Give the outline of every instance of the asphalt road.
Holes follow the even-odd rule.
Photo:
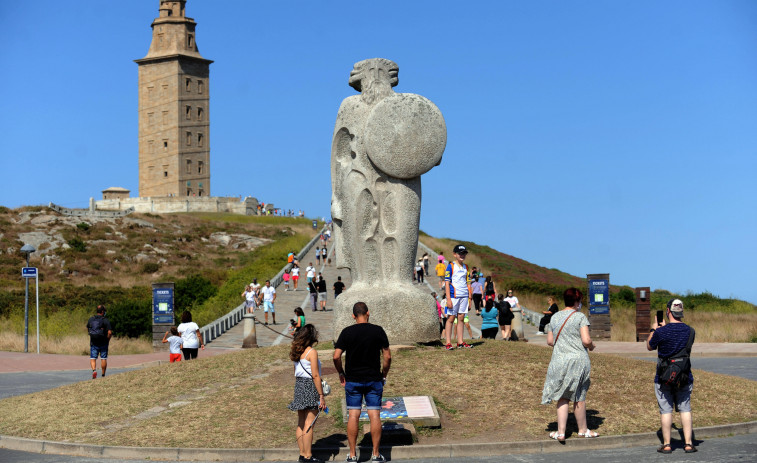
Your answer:
[[[404,460],[422,463],[491,463],[498,462],[549,463],[560,462],[593,463],[627,463],[631,461],[654,462],[658,461],[673,462],[757,462],[757,434],[746,435],[697,441],[699,452],[692,454],[685,454],[682,448],[675,448],[672,455],[657,454],[654,447],[638,447],[622,449],[565,452],[561,453],[514,455],[484,457]],[[88,370],[78,371],[11,373],[0,374],[0,398],[25,394],[55,387],[83,380],[92,380]],[[724,374],[738,376],[757,381],[757,357],[733,358],[692,358],[693,368]],[[72,463],[76,462],[89,463],[110,463],[133,462],[134,460],[88,458],[46,454],[40,454],[0,449],[0,463]],[[107,373],[114,374],[129,370],[123,369]],[[697,410],[694,410],[695,423]]]

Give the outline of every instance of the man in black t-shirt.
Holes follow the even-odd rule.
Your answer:
[[[338,276],[338,280],[334,283],[333,287],[334,291],[334,295],[335,299],[341,294],[345,287],[345,285],[341,280],[341,276]]]
[[[379,451],[379,446],[381,435],[381,427],[380,414],[383,389],[391,363],[391,356],[387,335],[382,327],[369,323],[369,312],[365,303],[357,302],[353,307],[353,314],[356,324],[345,328],[340,334],[334,346],[335,350],[333,360],[340,379],[340,383],[345,387],[345,398],[349,416],[347,428],[348,442],[350,451],[347,461],[357,461],[356,450],[359,418],[364,398],[370,423],[373,448],[372,461],[386,461]],[[342,352],[346,352],[346,372],[342,365]],[[383,366],[381,361],[383,355]]]
[[[101,361],[102,376],[105,376],[107,366],[108,348],[109,342],[112,335],[112,330],[110,322],[105,316],[105,307],[102,305],[98,305],[95,316],[89,318],[86,326],[90,337],[90,362],[92,370],[92,378],[96,379],[97,375],[96,366],[96,361],[99,355]]]

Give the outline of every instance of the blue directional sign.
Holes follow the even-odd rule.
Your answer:
[[[36,278],[38,275],[38,269],[35,267],[23,267],[22,270],[22,276],[25,278]]]

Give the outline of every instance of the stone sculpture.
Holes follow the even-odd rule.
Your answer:
[[[339,334],[343,328],[352,324],[352,305],[360,300],[368,304],[372,322],[383,326],[392,343],[428,342],[439,338],[438,319],[434,302],[427,287],[412,285],[413,266],[416,259],[421,201],[421,175],[440,163],[446,144],[446,126],[440,110],[429,100],[419,95],[396,93],[392,88],[398,84],[398,66],[388,59],[376,58],[355,63],[348,84],[361,93],[344,99],[338,112],[331,150],[332,203],[337,267],[350,269],[352,286],[335,300],[334,333]]]

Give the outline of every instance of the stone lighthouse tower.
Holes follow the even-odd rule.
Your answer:
[[[195,34],[196,22],[185,15],[186,0],[160,0],[158,17],[152,23],[152,40],[147,56],[134,61],[138,64],[139,82],[139,197],[170,196],[210,197],[209,66],[213,62],[203,58],[198,51]]]

